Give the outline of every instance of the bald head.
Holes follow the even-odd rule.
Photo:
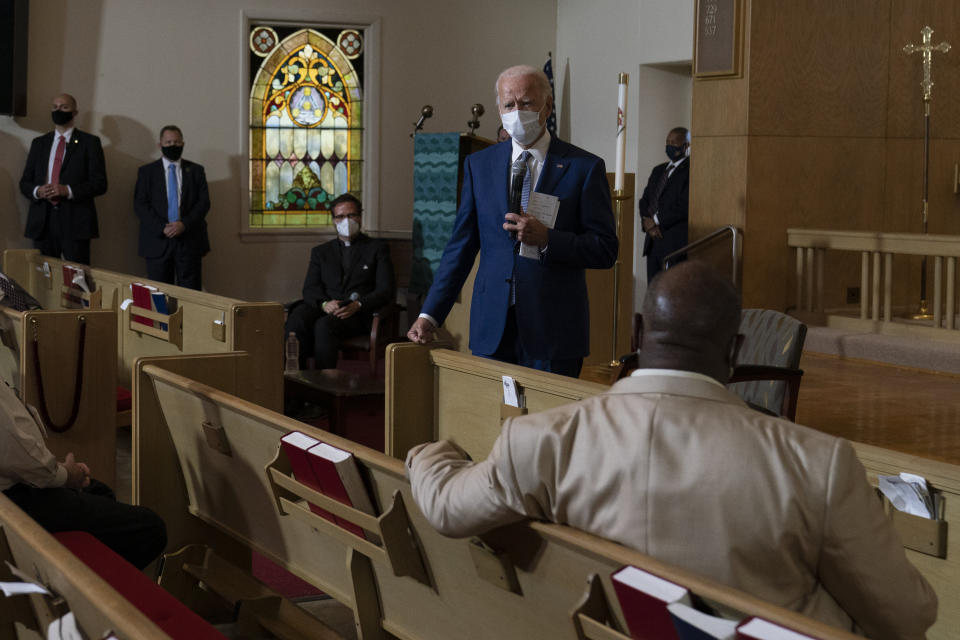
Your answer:
[[[648,289],[642,307],[642,332],[639,356],[640,366],[646,368],[667,368],[694,371],[708,375],[725,383],[732,365],[733,351],[740,322],[740,302],[738,293],[730,280],[705,263],[688,260],[657,275]]]
[[[52,103],[52,108],[53,120],[56,126],[57,130],[62,132],[70,129],[73,125],[73,121],[78,111],[76,99],[72,95],[63,93],[54,97]]]

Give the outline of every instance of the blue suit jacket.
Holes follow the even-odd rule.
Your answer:
[[[466,157],[461,201],[454,227],[422,310],[441,323],[445,320],[472,267],[478,249],[481,257],[472,298],[469,347],[474,354],[487,355],[495,353],[503,334],[509,302],[510,280],[516,264],[516,315],[520,337],[529,357],[539,359],[562,359],[583,357],[589,353],[589,312],[584,268],[609,268],[616,262],[618,243],[604,163],[600,158],[565,142],[552,139],[535,191],[559,197],[560,207],[554,229],[549,231],[548,251],[538,260],[518,257],[514,239],[502,227],[508,208],[509,172],[512,144],[509,140]]]

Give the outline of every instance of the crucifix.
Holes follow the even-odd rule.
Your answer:
[[[922,29],[922,44],[908,44],[903,47],[903,51],[909,54],[921,51],[922,55],[923,78],[921,82],[923,93],[924,115],[923,174],[922,219],[922,233],[927,234],[928,228],[929,154],[930,124],[930,105],[933,83],[931,78],[932,52],[937,51],[944,53],[950,51],[951,45],[945,42],[935,45],[931,43],[933,31],[928,25]],[[919,313],[914,315],[914,319],[928,319],[932,317],[928,311],[926,299],[926,278],[927,256],[922,257],[921,274],[921,296]]]

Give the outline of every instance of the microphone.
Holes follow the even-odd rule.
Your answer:
[[[524,177],[526,173],[527,169],[526,165],[520,157],[511,165],[510,178],[510,193],[509,212],[521,214],[521,201]],[[516,241],[516,231],[511,231],[511,237]]]
[[[478,127],[480,126],[480,118],[484,113],[484,108],[482,104],[476,103],[471,108],[471,112],[473,119],[467,122],[470,131],[469,135],[474,136]]]
[[[423,128],[423,124],[426,119],[432,117],[433,113],[433,107],[430,105],[424,105],[421,110],[419,119],[415,124],[414,122],[415,129],[409,136],[414,137],[415,133]]]

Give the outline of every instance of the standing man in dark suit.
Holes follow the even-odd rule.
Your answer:
[[[74,120],[78,112],[76,99],[67,93],[53,98],[52,113],[55,131],[39,136],[32,141],[20,185],[21,192],[30,202],[24,237],[34,239],[34,246],[44,255],[85,264],[90,264],[90,239],[98,237],[98,222],[94,199],[107,191],[107,181],[103,151],[99,137],[75,129]]]
[[[647,257],[647,278],[648,284],[662,268],[662,261],[665,256],[685,246],[688,241],[688,223],[689,159],[689,133],[686,128],[676,127],[669,132],[666,141],[666,152],[669,162],[658,165],[653,169],[639,204],[642,229],[645,233],[643,255]]]
[[[182,131],[176,125],[166,125],[161,130],[158,145],[163,155],[161,159],[139,168],[134,200],[135,211],[140,220],[139,255],[146,259],[148,279],[200,290],[202,281],[201,259],[210,250],[205,218],[210,207],[210,203],[204,169],[201,165],[181,159],[184,143]]]
[[[351,194],[345,193],[331,202],[331,211],[338,238],[312,248],[308,271],[303,286],[303,302],[291,310],[286,323],[286,333],[294,332],[300,344],[300,368],[306,368],[308,356],[313,355],[318,369],[336,368],[339,347],[343,339],[370,332],[374,311],[395,299],[394,271],[387,244],[360,232],[361,226],[361,202]]]
[[[554,106],[548,78],[538,68],[522,65],[503,70],[496,83],[501,120],[511,139],[466,157],[461,200],[454,227],[419,318],[413,324],[407,336],[418,344],[428,342],[447,316],[473,265],[478,249],[481,255],[472,298],[469,345],[473,354],[576,378],[589,351],[589,312],[585,268],[609,269],[617,259],[618,241],[604,164],[599,157],[550,136],[544,125]],[[559,211],[552,229],[527,213],[525,198],[533,191],[559,199]],[[520,207],[510,208],[511,174],[520,176]],[[525,256],[519,255],[521,243],[528,245]]]

